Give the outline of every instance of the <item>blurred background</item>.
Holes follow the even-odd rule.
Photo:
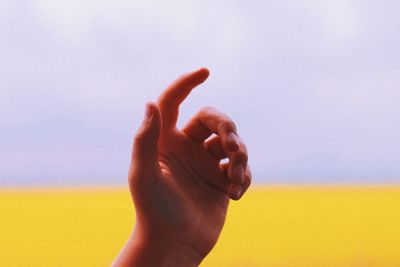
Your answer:
[[[206,83],[195,89],[181,107],[180,127],[203,106],[214,106],[235,119],[240,134],[248,145],[254,180],[253,185],[240,201],[231,203],[224,229],[216,246],[203,262],[203,267],[326,266],[400,266],[400,36],[400,2],[396,0],[332,0],[178,1],[122,0],[118,1],[92,0],[0,0],[0,249],[0,266],[109,266],[123,246],[135,223],[135,215],[126,183],[132,138],[143,118],[145,103],[156,100],[161,91],[180,74],[205,66],[212,72]]]
[[[338,0],[326,1],[309,0],[295,1],[166,1],[97,1],[0,0],[0,186],[125,185],[132,137],[142,119],[146,102],[155,100],[161,91],[180,74],[202,66],[211,69],[210,80],[193,92],[181,108],[181,125],[203,106],[212,105],[230,115],[237,123],[239,132],[249,146],[250,158],[256,184],[300,184],[304,183],[325,184],[400,183],[400,49],[400,4],[397,0],[375,1]]]

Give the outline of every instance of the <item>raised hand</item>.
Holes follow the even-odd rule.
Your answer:
[[[177,129],[176,124],[178,118],[179,106],[195,87],[205,81],[210,73],[207,69],[202,68],[194,72],[183,75],[168,87],[159,98],[156,104],[148,103],[145,118],[135,137],[129,174],[129,184],[136,211],[136,224],[135,229],[125,248],[113,264],[117,266],[197,266],[214,246],[223,227],[230,198],[236,200],[240,199],[251,183],[251,174],[247,162],[247,148],[237,133],[235,124],[228,116],[210,107],[204,108],[188,122],[182,130]],[[229,162],[221,165],[220,161],[229,157]]]

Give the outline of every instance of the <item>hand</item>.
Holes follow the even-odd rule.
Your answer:
[[[229,117],[213,108],[205,108],[192,118],[182,130],[177,129],[176,124],[180,105],[193,89],[207,79],[209,71],[203,68],[197,71],[183,75],[168,87],[158,99],[157,104],[151,103],[147,105],[145,118],[135,138],[129,175],[129,184],[136,211],[136,224],[135,229],[125,248],[117,259],[114,264],[120,266],[197,266],[214,246],[223,227],[230,198],[234,200],[239,200],[251,183],[251,174],[247,162],[247,151],[245,145],[237,134],[235,124]],[[220,164],[220,160],[229,158],[229,163]]]

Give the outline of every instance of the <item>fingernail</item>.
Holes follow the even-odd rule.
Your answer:
[[[241,185],[235,184],[233,184],[231,191],[232,197],[237,200],[238,199],[240,198],[242,193],[242,189]]]
[[[233,171],[233,175],[234,177],[239,178],[241,184],[242,183],[244,182],[244,169],[242,165],[238,165],[234,167]]]
[[[241,186],[235,193],[236,198],[239,199],[241,196],[242,190]]]
[[[144,119],[147,120],[151,120],[153,114],[153,110],[151,104],[147,103],[149,104],[146,104],[145,117]]]
[[[237,151],[239,148],[239,141],[237,135],[233,132],[229,132],[228,136],[227,137],[227,141],[232,145],[228,148],[232,151]]]

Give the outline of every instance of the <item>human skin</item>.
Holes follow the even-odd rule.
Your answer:
[[[251,173],[247,163],[247,148],[237,133],[235,124],[228,116],[210,107],[203,108],[181,130],[176,127],[180,105],[194,88],[205,81],[209,75],[209,70],[202,68],[196,71],[183,75],[170,85],[161,95],[156,103],[147,103],[144,121],[135,136],[128,178],[130,190],[136,212],[136,225],[126,245],[114,262],[112,266],[138,266],[143,267],[168,266],[198,266],[215,245],[225,222],[229,199],[236,200],[240,199],[251,183]],[[225,158],[229,159],[228,163],[220,163]]]

